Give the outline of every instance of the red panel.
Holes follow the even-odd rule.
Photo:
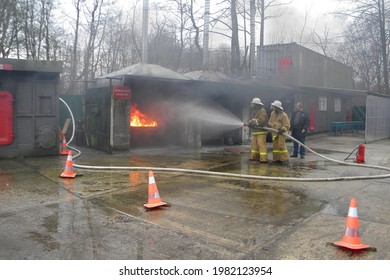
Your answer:
[[[0,128],[0,145],[7,145],[12,143],[14,138],[13,129],[13,106],[12,101],[13,103],[12,95],[8,92],[0,92],[0,119],[1,123]]]
[[[13,70],[13,65],[11,64],[0,64],[0,70]]]
[[[286,69],[291,67],[292,65],[292,59],[289,57],[282,57],[281,59],[280,57],[279,63],[279,67],[282,69]]]
[[[315,129],[316,125],[316,106],[314,103],[311,105],[310,114],[310,127],[309,129],[312,133]]]
[[[116,99],[130,99],[131,95],[131,91],[129,87],[125,86],[114,86],[113,89],[113,98]]]

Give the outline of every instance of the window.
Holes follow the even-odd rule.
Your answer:
[[[341,99],[339,98],[335,98],[334,103],[334,111],[337,112],[341,112]]]
[[[327,97],[319,97],[319,111],[327,111]]]

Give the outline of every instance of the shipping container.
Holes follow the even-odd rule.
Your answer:
[[[269,45],[258,47],[257,66],[257,76],[279,82],[284,85],[293,86],[306,86],[326,88],[330,88],[353,89],[352,68],[340,62],[297,44],[298,43],[291,43],[289,44],[281,44]]]
[[[8,95],[7,102],[8,108],[3,107],[1,115],[7,116],[7,122],[2,118],[2,128],[8,131],[2,133],[2,141],[0,141],[0,158],[5,158],[23,156],[32,156],[55,155],[59,154],[58,94],[57,87],[62,67],[62,62],[35,61],[0,58],[0,92],[3,92],[3,97]],[[7,125],[5,129],[3,125]]]

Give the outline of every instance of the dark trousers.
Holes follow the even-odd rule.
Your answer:
[[[298,150],[301,157],[303,157],[305,156],[305,148],[294,141],[293,144],[294,149],[293,150],[293,155],[296,156],[298,155]],[[305,141],[306,135],[298,134],[299,135],[293,134],[292,133],[292,137],[293,137],[303,144],[305,144]]]

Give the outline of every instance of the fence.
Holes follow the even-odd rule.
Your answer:
[[[365,139],[366,143],[388,138],[390,137],[390,97],[379,96],[375,95],[368,95],[366,101],[366,122]]]

